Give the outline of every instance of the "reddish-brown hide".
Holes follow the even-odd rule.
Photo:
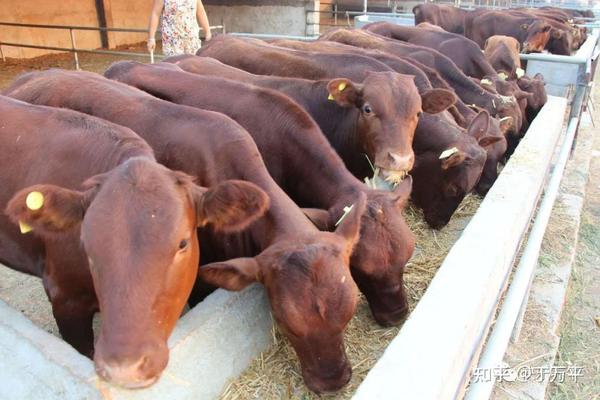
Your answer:
[[[332,105],[325,98],[326,92],[326,81],[318,82],[301,79],[257,76],[223,64],[213,59],[204,57],[186,56],[179,56],[168,60],[189,71],[201,75],[211,75],[222,76],[280,90],[293,98],[319,120],[323,127],[327,128],[332,118],[327,119],[326,115],[336,115],[327,109]],[[456,207],[456,197],[445,197],[442,182],[452,176],[476,175],[481,173],[481,167],[476,162],[457,163],[453,170],[456,174],[449,174],[444,170],[430,165],[428,172],[439,177],[430,177],[422,174],[419,179],[423,179],[422,185],[415,181],[415,186],[420,186],[420,191],[430,191],[431,195],[420,195],[425,199],[439,198],[438,203],[427,206],[426,201],[420,203],[426,214],[432,212],[432,221],[436,219],[437,213],[437,208],[447,208],[439,203],[447,198],[449,202],[447,206],[449,211],[444,212],[451,214]],[[421,142],[434,141],[439,137],[444,141],[450,130],[456,135],[464,135],[464,130],[454,124],[450,117],[439,114],[439,116],[426,115],[420,119],[416,135],[422,137]],[[488,134],[492,129],[485,130],[484,124],[475,123],[466,133],[472,135],[475,140],[480,142],[486,151],[493,156],[490,170],[495,172],[497,163],[506,149],[506,142],[501,134],[497,135],[495,139]],[[473,178],[469,181],[455,182],[466,193],[472,189]],[[139,81],[140,72],[127,74],[130,81]],[[503,146],[497,155],[493,149],[503,140]],[[488,189],[496,178],[488,176],[486,182],[490,182]],[[433,180],[440,185],[432,185],[426,184]],[[468,137],[465,143],[473,143]],[[373,253],[369,259],[373,259],[377,255]],[[210,100],[200,99],[201,102],[210,102]],[[366,230],[365,223],[363,218],[363,229]],[[372,217],[377,217],[378,213],[373,213]],[[170,91],[169,84],[165,90]],[[372,235],[378,236],[375,230]],[[366,255],[374,251],[368,250]],[[389,216],[389,211],[383,213]],[[314,178],[318,183],[319,177]],[[472,125],[473,118],[468,125]],[[375,248],[371,246],[365,250]],[[158,84],[155,79],[154,85]],[[361,237],[365,238],[364,233]]]
[[[365,208],[364,193],[353,199],[354,208],[334,232],[320,232],[274,182],[268,173],[252,139],[241,126],[222,114],[174,104],[156,98],[135,88],[90,73],[52,70],[26,75],[17,81],[9,91],[11,95],[31,101],[81,110],[129,127],[142,136],[153,148],[159,161],[167,166],[183,170],[207,185],[234,178],[251,181],[263,189],[270,198],[269,211],[245,232],[232,235],[217,234],[211,230],[201,230],[200,237],[203,244],[202,261],[211,263],[200,267],[199,275],[209,283],[236,291],[253,281],[260,281],[266,288],[275,318],[282,330],[291,341],[300,360],[306,384],[316,392],[337,390],[349,381],[352,372],[343,347],[343,331],[355,311],[357,290],[349,269],[349,257],[358,239],[361,216]]]
[[[467,13],[465,17],[465,36],[474,41],[482,48],[489,37],[497,35],[503,35],[512,37],[518,40],[524,53],[535,52],[541,52],[546,46],[549,39],[550,25],[539,18],[531,17],[518,17],[502,11],[489,11],[481,12],[477,12]]]
[[[409,310],[402,278],[404,267],[414,250],[414,238],[400,213],[410,193],[410,179],[391,192],[371,190],[349,173],[316,124],[299,106],[281,93],[242,83],[211,76],[200,76],[184,72],[173,64],[161,63],[153,66],[131,62],[120,62],[111,66],[105,73],[107,77],[135,86],[156,96],[177,103],[225,113],[247,129],[260,150],[270,174],[294,201],[304,207],[318,208],[322,210],[310,210],[309,217],[325,230],[331,230],[347,205],[362,192],[367,193],[367,209],[362,218],[360,239],[351,257],[351,270],[357,284],[365,294],[376,319],[382,325],[398,324]],[[326,100],[326,89],[318,94]],[[191,56],[202,62],[208,58]],[[294,80],[284,77],[289,84]],[[203,94],[212,93],[212,97]]]
[[[336,134],[351,154],[340,152],[349,170],[360,179],[373,173],[362,154],[367,154],[375,166],[384,171],[409,171],[415,161],[411,145],[421,108],[435,108],[434,104],[439,93],[423,94],[423,104],[414,83],[414,78],[396,73],[384,64],[372,58],[353,54],[298,51],[270,45],[256,41],[224,36],[199,51],[200,55],[213,57],[225,63],[256,74],[272,75],[310,79],[344,79],[339,81],[331,81],[329,92],[338,107],[331,110],[339,114],[349,114],[345,122],[352,121],[349,125],[338,127]],[[309,68],[307,63],[314,67]]]
[[[156,380],[168,362],[167,339],[181,312],[195,280],[199,255],[196,227],[210,223],[215,229],[240,230],[263,212],[266,206],[266,195],[255,186],[244,182],[227,182],[211,190],[196,186],[188,175],[169,170],[155,162],[151,149],[132,131],[96,118],[70,111],[30,105],[0,96],[1,132],[1,180],[0,206],[8,216],[0,215],[0,261],[7,266],[42,278],[59,329],[64,339],[85,355],[94,355],[92,317],[99,308],[102,314],[102,326],[95,348],[96,369],[100,375],[116,384],[130,388],[145,386]],[[25,203],[30,192],[40,192],[44,198],[40,208],[32,210]],[[19,222],[33,227],[33,232],[22,236],[18,229]]]
[[[376,23],[368,25],[365,29],[383,36],[420,46],[422,46],[436,50],[447,57],[466,75],[471,77],[482,78],[487,75],[495,75],[496,73],[492,66],[489,64],[483,55],[477,43],[461,35],[437,29],[432,29],[433,25],[423,24],[415,27],[411,26],[404,26],[388,23]]]
[[[449,32],[460,34],[464,34],[464,16],[469,11],[449,5],[426,3],[415,6],[412,11],[415,16],[415,25],[425,22],[438,26]]]
[[[520,59],[519,55],[520,51],[520,44],[515,38],[501,35],[490,36],[485,42],[484,47],[484,55],[485,57],[497,72],[504,72],[508,77],[513,79],[517,78],[517,69],[521,67]]]

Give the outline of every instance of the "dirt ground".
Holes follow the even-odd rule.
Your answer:
[[[7,58],[5,63],[0,58],[0,90],[6,88],[15,77],[22,73],[30,71],[43,70],[51,68],[75,69],[75,65],[73,55],[69,53],[57,53],[29,59],[19,59]],[[80,53],[78,55],[81,69],[83,70],[101,73],[114,62],[133,58],[127,57]],[[143,51],[143,45],[137,45],[120,49],[122,51],[139,52]],[[149,61],[148,57],[133,57],[139,61]],[[156,52],[160,52],[159,48]]]

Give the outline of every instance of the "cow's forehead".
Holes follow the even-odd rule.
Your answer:
[[[183,187],[179,190],[174,176],[165,168],[153,162],[142,162],[126,163],[115,170],[102,185],[85,216],[82,233],[84,241],[106,243],[106,239],[118,232],[122,237],[138,238],[163,238],[157,241],[165,244],[170,242],[173,237],[177,235],[181,220],[185,213]]]

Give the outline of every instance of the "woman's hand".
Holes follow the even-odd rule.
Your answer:
[[[156,46],[156,42],[154,38],[149,38],[147,41],[147,48],[150,53],[154,52]]]
[[[210,41],[212,38],[212,34],[209,29],[209,31],[206,32],[205,37],[205,41]]]

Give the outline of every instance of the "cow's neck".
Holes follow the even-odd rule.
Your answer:
[[[306,108],[315,120],[330,143],[335,150],[342,159],[348,170],[355,176],[361,179],[370,174],[370,170],[362,148],[358,134],[358,120],[361,112],[355,107],[342,107],[333,101],[328,99],[327,81],[318,81],[313,84],[309,93],[311,100],[304,104]]]

